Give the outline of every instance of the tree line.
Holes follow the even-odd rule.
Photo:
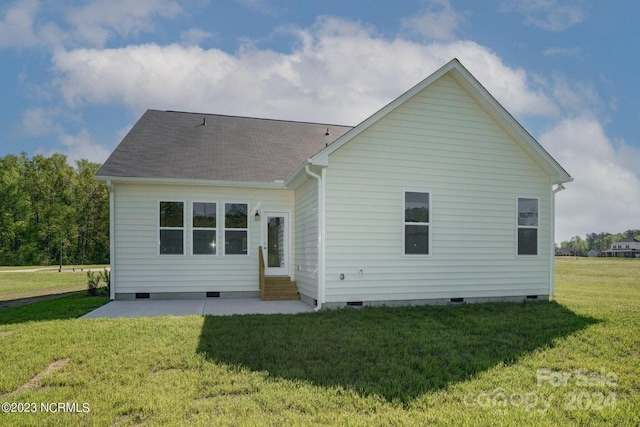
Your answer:
[[[587,233],[585,237],[577,236],[572,237],[569,241],[562,241],[560,248],[572,248],[576,249],[579,256],[587,256],[588,252],[592,250],[601,251],[608,249],[611,244],[624,238],[635,237],[640,237],[640,229],[635,229],[615,234],[605,232],[595,233]]]
[[[98,264],[109,263],[109,193],[105,184],[96,181],[94,177],[100,165],[83,159],[76,162],[75,168],[68,164],[66,155],[54,154],[48,157],[39,154],[29,158],[23,152],[20,156],[8,155],[0,159],[0,265],[47,265],[59,263],[61,255],[63,264]]]

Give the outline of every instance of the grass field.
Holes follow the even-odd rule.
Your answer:
[[[557,261],[557,300],[547,303],[507,304],[396,308],[373,308],[292,315],[212,317],[193,316],[126,319],[70,319],[107,300],[79,295],[0,311],[0,359],[5,369],[0,370],[0,402],[10,402],[8,409],[35,408],[37,413],[0,413],[1,425],[367,425],[540,425],[629,426],[640,425],[640,263],[634,260],[586,259],[561,259]],[[63,402],[71,412],[49,412],[52,403]]]
[[[87,288],[87,277],[86,272],[90,269],[98,271],[102,271],[106,266],[92,265],[94,266],[64,266],[63,271],[58,273],[58,266],[38,267],[0,267],[0,301],[5,301],[38,296],[64,293],[82,290]]]

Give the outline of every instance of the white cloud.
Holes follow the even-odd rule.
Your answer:
[[[586,13],[582,1],[568,0],[503,0],[500,10],[504,12],[515,12],[524,16],[526,24],[535,26],[544,30],[558,32],[580,23],[586,18]]]
[[[204,41],[213,38],[214,34],[211,33],[198,28],[192,28],[181,33],[181,40],[183,44],[188,45],[198,45]]]
[[[563,120],[551,130],[540,136],[539,140],[576,180],[566,185],[567,190],[557,194],[556,215],[556,237],[557,243],[577,235],[582,236],[589,232],[619,232],[637,227],[640,216],[640,176],[637,171],[637,165],[640,160],[640,152],[629,147],[616,147],[611,141],[598,121],[588,116]],[[636,157],[633,161],[626,163],[621,157],[631,155]],[[634,162],[636,167],[631,167]]]
[[[35,16],[39,8],[39,4],[37,0],[25,0],[27,1],[18,2],[7,8],[4,17],[0,22],[0,48],[7,47],[30,47],[36,45],[39,41],[34,30],[34,24]]]
[[[272,16],[276,14],[275,9],[269,4],[267,0],[235,0],[236,2],[249,9],[253,11],[264,15],[268,15]]]
[[[578,47],[570,48],[565,48],[557,47],[555,48],[550,48],[546,49],[543,53],[544,56],[552,56],[572,58],[581,58],[582,52],[582,48]]]
[[[68,13],[67,18],[74,28],[74,40],[84,42],[101,48],[111,36],[116,35],[124,37],[129,36],[135,36],[144,31],[150,31],[154,28],[153,19],[157,17],[171,18],[182,12],[182,8],[176,2],[167,0],[96,0],[77,9],[73,9]]]
[[[451,40],[455,38],[455,33],[458,28],[465,20],[464,16],[451,7],[449,0],[431,0],[426,10],[415,16],[403,20],[402,27],[420,35],[428,39],[441,40]]]
[[[73,165],[78,160],[83,158],[96,162],[104,162],[109,155],[110,151],[97,142],[86,128],[82,128],[75,134],[69,133],[63,123],[73,126],[82,125],[82,118],[78,115],[74,114],[67,110],[58,108],[43,108],[39,107],[26,110],[22,116],[21,133],[32,138],[45,138],[57,141],[56,147],[47,149],[41,148],[37,151],[50,156],[55,153],[61,153],[66,155],[69,163]],[[116,133],[116,137],[124,137],[125,133],[121,131]]]
[[[93,162],[104,162],[107,158],[110,152],[97,142],[89,132],[85,129],[81,129],[76,135],[68,134],[60,134],[59,139],[64,148],[62,149],[49,150],[48,155],[55,153],[60,153],[66,155],[70,165],[81,159],[86,159]]]
[[[341,19],[322,17],[312,28],[287,30],[298,39],[298,44],[288,54],[246,46],[234,55],[220,50],[178,45],[160,46],[154,44],[131,46],[118,49],[94,49],[58,50],[54,56],[54,67],[60,78],[56,83],[69,105],[73,106],[88,103],[123,105],[138,112],[148,108],[171,109],[356,124],[427,76],[456,55],[506,107],[515,114],[552,115],[558,113],[555,104],[538,89],[530,87],[532,83],[524,70],[508,68],[494,52],[473,42],[434,43],[426,45],[401,39],[384,39],[376,34],[375,29]]]
[[[26,0],[17,2],[7,8],[4,17],[0,21],[0,48],[18,48],[44,46],[56,48],[67,45],[85,45],[103,47],[107,41],[115,36],[126,37],[137,36],[142,32],[154,30],[154,19],[159,17],[172,18],[181,13],[182,9],[177,2],[170,0],[93,0],[78,7],[64,4],[56,6],[49,2],[41,2],[37,0]],[[59,17],[58,13],[50,14],[51,10],[65,11],[65,20],[59,18],[56,22],[47,19],[52,16]]]
[[[61,134],[63,131],[63,127],[57,121],[59,117],[59,112],[50,109],[40,108],[33,108],[25,111],[22,116],[22,132],[26,135],[32,137],[38,137],[47,136],[53,134]]]
[[[551,89],[553,97],[560,106],[573,115],[586,115],[595,113],[603,108],[603,104],[592,82],[584,81],[570,80],[565,76],[555,73],[552,77]]]

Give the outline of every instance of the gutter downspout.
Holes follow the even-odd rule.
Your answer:
[[[107,180],[106,184],[109,191],[109,204],[110,208],[109,223],[109,235],[110,257],[110,300],[115,300],[116,275],[115,260],[115,188],[111,180]]]
[[[551,266],[550,273],[550,296],[555,297],[555,230],[555,195],[559,192],[566,189],[561,183],[557,183],[557,187],[553,189],[550,195],[550,206],[551,218],[550,231],[551,243],[550,266]]]
[[[309,164],[305,165],[305,173],[315,179],[318,184],[318,247],[318,274],[317,278],[318,282],[317,287],[317,305],[314,311],[319,311],[322,307],[324,299],[324,278],[325,274],[324,263],[324,241],[325,217],[324,204],[325,200],[324,196],[325,184],[324,186],[325,169],[322,169],[320,176],[310,170],[310,160]]]

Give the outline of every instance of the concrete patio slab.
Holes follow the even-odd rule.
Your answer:
[[[216,316],[254,314],[293,314],[305,312],[313,312],[313,308],[300,301],[262,301],[258,298],[218,299],[207,299],[171,300],[146,300],[124,301],[112,301],[83,316],[85,318],[147,317],[169,315],[175,316],[194,315],[211,315]]]
[[[128,317],[144,317],[168,315],[178,316],[191,315],[203,315],[205,304],[205,299],[192,299],[190,300],[147,300],[125,301],[112,301],[83,316],[83,318],[94,318],[105,317],[109,318]]]

